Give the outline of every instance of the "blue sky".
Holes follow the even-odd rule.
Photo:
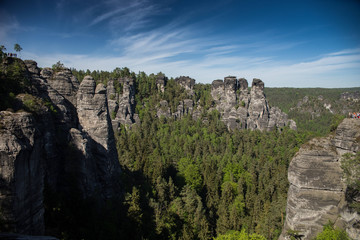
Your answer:
[[[82,0],[38,0],[32,1],[0,0],[0,44],[7,48],[8,52],[12,51],[14,43],[19,43],[23,49],[20,56],[24,59],[34,59],[42,67],[50,66],[58,61],[64,62],[65,66],[79,69],[102,70],[112,70],[117,67],[128,67],[134,72],[143,71],[149,74],[163,71],[169,78],[183,75],[195,78],[197,82],[210,83],[214,80],[230,75],[247,78],[249,82],[254,78],[261,78],[268,87],[360,87],[360,0],[279,0],[273,1],[263,0],[221,0],[193,1],[166,0],[162,1],[146,0],[110,0],[106,1]]]

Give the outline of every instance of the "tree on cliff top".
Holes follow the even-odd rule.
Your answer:
[[[14,49],[15,51],[20,53],[23,49],[22,48],[17,42],[14,46]]]
[[[3,52],[6,51],[6,47],[4,45],[0,45],[0,58],[2,58],[6,56],[6,53]]]
[[[52,65],[52,69],[56,72],[64,69],[65,68],[64,64],[59,61],[57,63]]]

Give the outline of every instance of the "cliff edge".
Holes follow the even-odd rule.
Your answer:
[[[286,211],[286,219],[284,225],[283,231],[279,239],[290,239],[288,231],[296,231],[302,240],[313,239],[318,233],[322,231],[324,225],[331,221],[337,227],[344,229],[352,239],[359,239],[360,233],[360,215],[354,210],[350,208],[346,197],[347,186],[343,178],[343,171],[341,167],[341,159],[344,153],[357,153],[360,149],[360,121],[357,119],[344,119],[334,134],[323,138],[315,138],[303,146],[291,161],[288,171],[288,177],[290,184],[288,195]]]

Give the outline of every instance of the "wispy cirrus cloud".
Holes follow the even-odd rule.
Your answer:
[[[163,14],[168,10],[165,7],[155,2],[144,0],[126,1],[128,0],[112,0],[93,5],[83,11],[87,14],[83,15],[94,17],[88,26],[92,27],[98,24],[104,24],[108,26],[111,31],[115,34],[121,33],[123,34],[132,31],[147,27],[148,24],[151,23],[151,17]]]
[[[112,70],[117,67],[128,67],[135,72],[142,71],[149,73],[161,71],[171,77],[186,75],[192,76],[199,82],[209,83],[213,80],[229,75],[233,75],[250,79],[254,77],[262,78],[268,86],[309,87],[335,87],[341,85],[338,80],[340,75],[348,79],[346,87],[360,85],[360,48],[346,49],[317,56],[312,56],[311,60],[297,59],[288,60],[278,57],[279,53],[297,48],[306,43],[302,41],[286,41],[278,37],[273,39],[274,34],[266,32],[240,36],[208,34],[209,29],[202,28],[201,24],[184,25],[180,18],[175,18],[171,22],[151,28],[152,16],[161,14],[166,7],[146,0],[128,1],[113,0],[108,2],[99,9],[94,4],[83,11],[83,15],[94,16],[87,27],[93,27],[104,24],[112,31],[112,38],[107,40],[104,48],[108,51],[104,54],[58,54],[43,56],[39,56],[29,53],[22,53],[37,60],[42,67],[49,66],[60,60],[67,66],[79,69],[104,70]],[[134,30],[144,28],[140,32]]]
[[[161,71],[171,77],[176,77],[182,75],[188,75],[194,78],[199,82],[208,83],[216,79],[222,79],[224,76],[233,75],[246,78],[250,81],[255,77],[263,79],[267,86],[276,87],[351,87],[360,86],[359,75],[360,77],[360,53],[359,49],[348,49],[342,51],[330,53],[318,57],[311,61],[304,61],[293,64],[276,61],[268,57],[240,56],[233,56],[215,55],[198,58],[196,60],[192,58],[179,60],[166,61],[170,56],[176,54],[175,50],[168,52],[169,51],[140,55],[133,55],[129,53],[118,57],[105,56],[73,55],[66,55],[62,54],[58,55],[44,57],[32,55],[32,58],[37,59],[40,66],[48,66],[60,60],[67,66],[75,67],[79,69],[104,70],[112,70],[116,67],[122,67],[126,66],[135,72],[142,71],[149,73],[156,73]],[[339,82],[339,75],[346,79],[346,84]],[[214,52],[223,50],[225,48],[213,48]],[[164,49],[172,47],[168,46]],[[194,51],[199,50],[195,48]]]

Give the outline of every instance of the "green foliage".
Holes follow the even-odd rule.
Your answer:
[[[14,50],[17,52],[19,52],[23,50],[19,44],[17,43],[15,44],[14,45]]]
[[[142,105],[137,108],[142,122],[135,128],[128,130],[123,127],[117,135],[117,147],[120,162],[123,168],[129,170],[127,178],[132,179],[129,183],[127,192],[131,193],[134,181],[139,188],[140,198],[144,200],[142,207],[144,214],[150,212],[155,213],[148,215],[152,221],[144,221],[132,231],[138,232],[142,229],[148,229],[142,236],[152,236],[157,239],[204,239],[233,230],[239,231],[244,228],[248,229],[249,233],[261,234],[268,239],[275,239],[279,236],[282,226],[282,217],[285,213],[286,197],[288,186],[287,177],[287,169],[289,162],[300,146],[310,136],[306,133],[295,132],[286,127],[281,133],[275,130],[271,132],[249,131],[229,132],[222,122],[218,111],[213,111],[205,115],[209,122],[195,121],[190,117],[184,117],[180,120],[160,119],[155,116],[157,101],[163,97],[170,103],[181,99],[174,96],[159,93],[152,85],[151,75],[146,82],[147,77],[143,75],[143,81],[154,94],[148,95],[144,92],[142,96]],[[168,88],[174,93],[182,93],[171,82]],[[151,231],[152,224],[156,225]],[[142,90],[142,85],[137,87]]]
[[[195,103],[199,103],[199,106],[202,107],[204,112],[206,112],[209,108],[213,106],[213,100],[211,96],[211,85],[209,84],[204,84],[198,83],[200,84],[195,84],[194,89],[194,97],[193,99]]]
[[[352,198],[360,193],[360,152],[355,153],[357,154],[352,154],[348,153],[343,155],[341,161],[341,166],[344,171],[344,175],[347,185],[347,194],[349,199],[347,200],[350,202],[350,206],[360,213],[360,203],[356,201],[355,202]]]
[[[334,228],[333,224],[329,223],[330,224],[325,225],[322,232],[318,234],[314,240],[350,240],[345,231],[337,228]]]
[[[181,158],[178,163],[179,175],[183,176],[185,178],[186,184],[187,184],[193,188],[193,189],[198,190],[201,188],[202,184],[202,178],[200,172],[199,166],[196,162],[189,158],[185,157],[186,158]]]
[[[341,165],[341,166],[344,171],[345,178],[348,185],[348,186],[356,188],[360,191],[360,177],[359,179],[360,173],[360,151],[355,154],[347,153],[342,156]]]
[[[17,94],[27,92],[30,86],[30,82],[28,78],[27,79],[26,68],[24,62],[19,59],[13,58],[7,58],[7,63],[1,62],[0,65],[0,110],[4,110],[8,108],[13,108],[15,101],[15,97]]]
[[[52,102],[48,101],[45,101],[44,105],[45,103],[45,105],[53,115],[56,115],[57,114],[57,110],[55,106],[54,106]]]
[[[115,119],[116,117],[116,113],[117,112],[113,111],[111,113],[111,119]]]
[[[300,231],[292,230],[288,230],[286,234],[290,237],[290,240],[294,240],[301,239],[302,235],[298,232]]]
[[[121,181],[124,193],[122,199],[110,199],[105,203],[97,203],[96,196],[85,199],[80,196],[75,176],[66,176],[68,183],[62,183],[72,191],[72,197],[52,192],[48,187],[45,200],[47,233],[65,239],[209,239],[216,235],[218,239],[277,239],[282,229],[288,188],[287,169],[290,161],[301,145],[312,136],[312,132],[322,134],[335,128],[343,116],[321,111],[320,116],[313,119],[310,113],[297,114],[289,109],[289,114],[297,119],[300,131],[295,131],[285,128],[280,132],[276,130],[270,132],[250,131],[246,130],[230,132],[221,120],[219,111],[207,111],[214,105],[209,84],[196,84],[191,96],[172,79],[169,80],[164,93],[159,92],[156,85],[157,75],[140,72],[136,74],[125,68],[117,68],[110,72],[71,69],[75,76],[80,80],[86,75],[91,75],[96,81],[106,83],[113,78],[117,94],[123,92],[122,85],[117,79],[124,76],[135,79],[136,101],[136,111],[142,121],[130,130],[121,125],[120,131],[116,133],[116,141],[119,160],[123,170]],[[47,110],[57,115],[57,109],[51,102],[39,99],[28,94],[19,95],[29,87],[22,63],[14,61],[5,70],[1,68],[1,80],[6,86],[0,88],[2,110],[11,106],[16,99],[21,99],[26,110],[36,113]],[[159,100],[166,100],[169,104],[171,112],[176,112],[179,102],[190,98],[203,110],[202,115],[206,121],[195,121],[189,115],[177,120],[155,117]],[[64,161],[76,162],[78,154],[75,148],[67,145]],[[65,67],[59,62],[53,66],[55,70]],[[111,118],[115,119],[115,112],[111,112]],[[244,107],[245,103],[241,102],[238,107]]]
[[[217,237],[213,239],[215,240],[266,240],[266,238],[258,234],[250,234],[246,233],[245,229],[240,230],[242,231],[230,231],[225,234],[221,234]]]
[[[0,45],[0,61],[2,62],[3,59],[6,58],[6,52],[5,54],[6,48],[4,45]]]
[[[62,70],[65,69],[65,68],[64,64],[59,61],[57,63],[52,65],[52,69],[55,71],[53,72],[57,72]]]

